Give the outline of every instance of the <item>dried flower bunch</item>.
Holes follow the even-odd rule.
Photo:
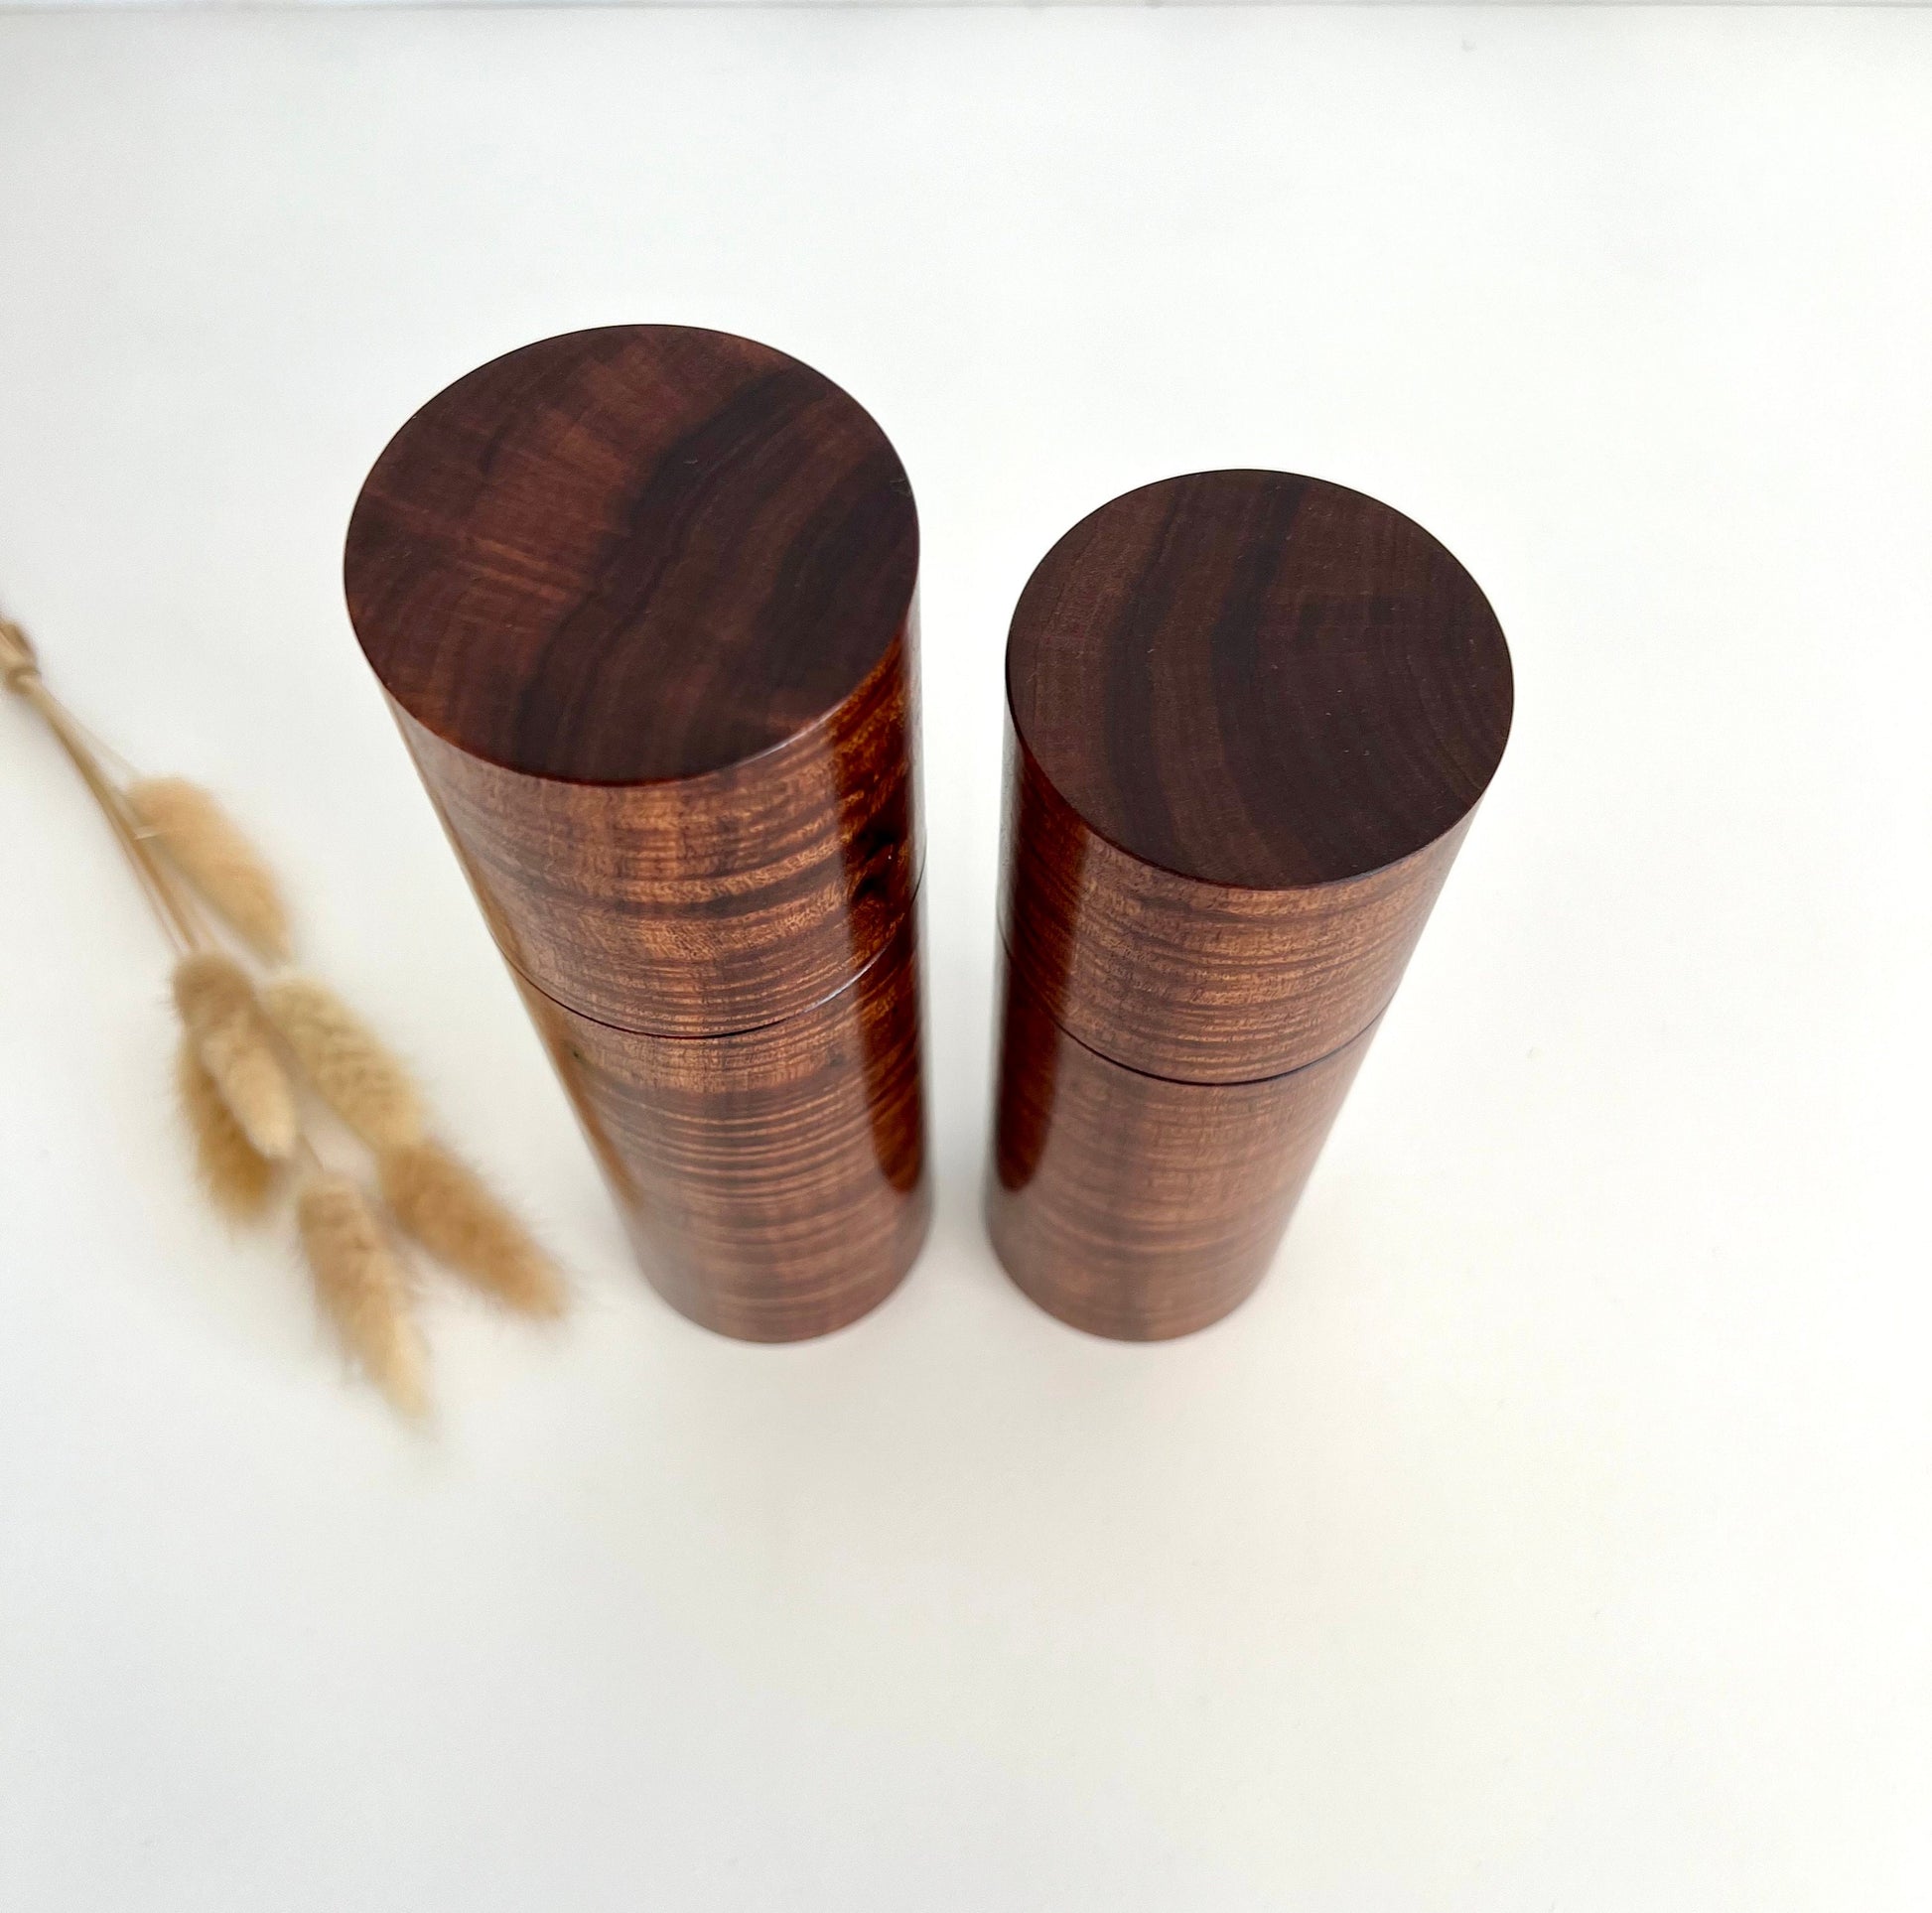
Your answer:
[[[533,1238],[471,1169],[432,1137],[418,1089],[399,1060],[326,984],[287,968],[293,949],[286,907],[272,871],[209,793],[185,779],[109,775],[108,756],[45,685],[34,648],[18,626],[0,617],[0,680],[41,714],[104,815],[176,953],[172,995],[183,1027],[176,1076],[203,1182],[218,1209],[237,1223],[260,1221],[292,1182],[299,1235],[321,1306],[347,1354],[400,1410],[415,1416],[426,1408],[426,1363],[399,1234],[499,1301],[531,1316],[556,1316],[566,1299],[556,1272]],[[326,1106],[372,1156],[379,1203],[354,1176],[327,1166],[310,1141],[303,1107],[309,1098]]]

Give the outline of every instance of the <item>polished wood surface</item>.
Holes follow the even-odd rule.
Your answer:
[[[1161,1340],[1189,1333],[1220,1319],[1250,1295],[1265,1275],[1376,1026],[1317,1062],[1260,1082],[1208,1085],[1171,1081],[1117,1065],[1069,1036],[1005,965],[1001,1071],[994,1157],[986,1203],[990,1240],[1016,1284],[1044,1308],[1077,1328],[1116,1339]]]
[[[1359,878],[1310,888],[1270,891],[1194,882],[1129,857],[1087,827],[1045,779],[1028,750],[1010,732],[1001,931],[1012,959],[1034,992],[1081,1042],[1133,1068],[1194,1082],[1243,1082],[1292,1070],[1327,1054],[1367,1025],[1390,1002],[1468,825],[1466,819],[1409,858]]]
[[[674,326],[619,326],[566,335],[521,347],[457,380],[417,412],[386,446],[365,482],[349,526],[345,570],[351,619],[378,678],[416,721],[468,753],[531,775],[619,784],[699,777],[785,743],[839,707],[873,670],[904,624],[917,571],[917,521],[908,480],[885,434],[860,406],[822,374],[770,347],[727,334]]]
[[[540,342],[463,377],[417,412],[376,461],[349,524],[345,571],[351,619],[452,843],[605,1163],[652,1281],[685,1313],[726,1333],[765,1341],[826,1332],[871,1306],[904,1274],[926,1218],[914,906],[921,866],[916,793],[917,516],[901,465],[872,418],[824,376],[762,344],[697,329],[621,326]]]
[[[742,1339],[777,1342],[830,1332],[874,1307],[901,1281],[924,1239],[931,1201],[925,1170],[916,911],[863,975],[832,1000],[773,1025],[727,1037],[691,1041],[620,1030],[572,1013],[526,985],[523,994],[628,1225],[647,1277],[672,1305],[703,1325]]]
[[[694,328],[619,327],[569,335],[523,347],[456,381],[399,430],[372,470],[352,514],[344,566],[351,619],[505,954],[535,985],[590,1017],[659,1033],[722,1034],[790,1016],[839,989],[885,947],[916,887],[916,514],[902,468],[870,415],[821,375],[765,345]]]
[[[1092,513],[1054,545],[1028,582],[1011,626],[1006,672],[1013,723],[1052,785],[1092,830],[1135,860],[1205,884],[1281,892],[1356,878],[1410,857],[1463,819],[1486,788],[1505,747],[1512,706],[1512,669],[1499,624],[1476,584],[1442,544],[1397,511],[1348,488],[1274,471],[1195,473],[1136,489]]]
[[[586,784],[528,777],[459,751],[393,706],[401,730],[503,953],[518,972],[572,1010],[622,1026],[685,1036],[728,1033],[793,1016],[838,990],[882,950],[905,915],[920,879],[921,835],[915,800],[916,662],[909,628],[845,704],[824,721],[751,761],[687,779],[632,785]]]
[[[1449,552],[1402,514],[1348,489],[1274,472],[1204,473],[1136,489],[1089,516],[1057,543],[1030,580],[1014,616],[1006,661],[1011,733],[1003,927],[1015,960],[1080,1040],[1128,1065],[1190,1081],[1244,1081],[1300,1067],[1349,1040],[1388,1004],[1506,740],[1513,701],[1509,654],[1485,598]]]
[[[1509,655],[1494,615],[1474,582],[1438,542],[1402,514],[1348,489],[1286,474],[1246,471],[1196,474],[1131,491],[1083,520],[1044,558],[1021,596],[1008,644],[1009,741],[1001,923],[1007,990],[988,1213],[996,1249],[1027,1293],[1077,1325],[1132,1338],[1183,1333],[1233,1306],[1260,1277],[1372,1029],[1389,1003],[1506,744],[1514,700]]]

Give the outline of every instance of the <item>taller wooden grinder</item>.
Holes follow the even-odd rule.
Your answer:
[[[406,423],[374,465],[352,515],[345,563],[350,618],[499,945],[592,1140],[653,1284],[691,1318],[739,1338],[783,1341],[836,1329],[886,1297],[909,1267],[926,1227],[915,898],[921,869],[914,774],[917,519],[903,468],[875,422],[830,380],[767,346],[717,332],[640,325],[576,333],[513,351],[449,386]]]

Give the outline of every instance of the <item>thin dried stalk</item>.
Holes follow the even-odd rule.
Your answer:
[[[414,1418],[424,1413],[427,1403],[424,1350],[411,1313],[406,1274],[366,1196],[352,1179],[325,1171],[314,1175],[302,1188],[297,1207],[299,1230],[320,1302],[347,1353],[398,1409]]]
[[[285,961],[290,953],[288,913],[276,879],[264,860],[210,792],[186,778],[167,777],[138,780],[124,792],[131,811],[203,896],[266,962]]]
[[[277,1057],[251,984],[239,965],[221,953],[204,950],[190,954],[177,965],[174,977],[174,999],[198,1056],[252,1147],[264,1156],[280,1161],[292,1155],[301,1132],[293,1088]]]
[[[406,1068],[334,992],[316,979],[292,974],[271,980],[260,993],[263,1009],[320,1095],[336,1113],[374,1150],[398,1148],[420,1141],[424,1126],[420,1099]]]
[[[38,654],[24,630],[10,619],[0,617],[0,680],[10,690],[16,690],[27,678],[39,676]]]
[[[198,1165],[202,1181],[216,1206],[234,1222],[258,1221],[273,1200],[282,1165],[257,1152],[234,1117],[214,1080],[203,1065],[192,1038],[185,1034],[177,1056],[177,1083],[181,1104],[195,1141]]]
[[[383,1197],[405,1231],[440,1260],[505,1304],[532,1316],[555,1317],[564,1312],[565,1293],[550,1260],[515,1216],[508,1211],[474,1171],[432,1141],[384,1151],[377,1161]]]
[[[84,729],[43,682],[35,647],[17,624],[0,617],[0,682],[37,710],[101,811],[169,940],[179,952],[194,949],[207,940],[191,899],[148,848],[120,791],[109,776]]]

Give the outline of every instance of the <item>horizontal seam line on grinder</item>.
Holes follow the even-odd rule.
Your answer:
[[[1102,1062],[1153,1081],[1205,1089],[1242,1087],[1279,1081],[1328,1061],[1375,1029],[1393,1002],[1393,996],[1364,1025],[1329,1050],[1293,1067],[1264,1075],[1229,1079],[1200,1079],[1168,1075],[1131,1064],[1091,1044],[1065,1025],[1058,1016],[1041,1004],[1041,1012],[1062,1035]],[[1011,974],[1018,974],[1009,938],[1002,932],[998,938]],[[1037,1002],[1037,994],[1029,989],[1028,994]]]
[[[918,909],[922,880],[873,956],[834,990],[796,1010],[759,1024],[714,1031],[697,1032],[656,1030],[608,1021],[562,1000],[529,977],[492,936],[491,941],[505,965],[528,988],[566,1014],[621,1034],[636,1035],[659,1041],[703,1043],[742,1037],[774,1028],[817,1011],[853,989],[891,953],[894,942]]]

